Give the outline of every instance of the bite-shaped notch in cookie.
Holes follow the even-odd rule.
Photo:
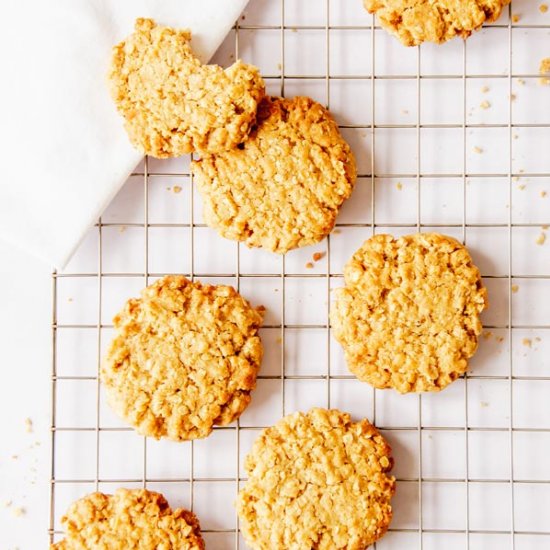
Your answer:
[[[439,44],[458,36],[465,39],[484,24],[496,21],[499,17],[503,7],[509,4],[511,0],[363,0],[365,7],[371,14],[375,14],[383,27],[394,35],[406,46],[415,46],[427,41]]]
[[[302,550],[363,550],[384,535],[392,518],[391,499],[395,490],[395,479],[388,474],[393,465],[391,449],[379,432],[366,419],[353,423],[349,415],[340,411],[315,408],[306,413],[299,412],[285,417],[274,426],[264,430],[254,443],[244,463],[248,480],[237,496],[237,508],[243,534],[248,544],[255,550],[291,549]]]
[[[212,153],[232,149],[246,139],[256,118],[257,104],[264,97],[265,86],[257,68],[238,61],[224,71],[220,66],[202,64],[194,55],[190,47],[191,33],[187,30],[179,30],[157,25],[152,19],[137,19],[133,34],[114,48],[108,77],[112,97],[125,121],[125,126],[132,144],[144,153],[159,158],[174,157],[197,151]]]
[[[337,290],[334,305],[331,309],[331,322],[336,340],[343,346],[348,367],[361,380],[366,381],[377,388],[395,388],[401,393],[441,390],[466,372],[469,358],[475,353],[482,328],[479,316],[487,305],[487,292],[482,283],[480,273],[465,247],[453,238],[435,233],[420,233],[396,238],[389,235],[375,235],[363,244],[344,268],[345,287]]]
[[[107,400],[117,414],[137,429],[139,433],[157,438],[164,437],[177,441],[207,437],[215,425],[226,425],[237,419],[249,403],[262,357],[263,349],[258,333],[263,319],[263,308],[254,308],[230,286],[215,286],[192,282],[181,276],[166,276],[144,289],[140,298],[128,300],[123,309],[113,320],[116,333],[101,367],[101,380],[106,390]]]
[[[192,164],[192,170],[204,201],[204,220],[224,237],[244,242],[251,247],[261,247],[277,253],[285,253],[292,249],[319,242],[333,229],[339,207],[351,194],[356,176],[355,160],[350,148],[339,132],[338,126],[328,111],[320,104],[307,97],[296,97],[292,99],[265,98],[259,106],[257,125],[250,134],[249,139],[234,150],[212,155],[206,155]]]
[[[51,550],[110,550],[155,549],[204,550],[205,545],[201,535],[199,521],[193,513],[184,509],[171,509],[163,495],[143,489],[136,490],[118,489],[112,496],[98,492],[89,494],[73,503],[61,520],[65,534],[65,538],[51,546]]]

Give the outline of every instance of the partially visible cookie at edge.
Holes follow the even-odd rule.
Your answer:
[[[98,492],[89,494],[71,504],[61,521],[65,534],[65,538],[50,546],[51,550],[118,550],[145,549],[152,550],[160,548],[186,550],[204,550],[205,545],[201,535],[199,521],[192,512],[180,508],[172,510],[166,500],[161,494],[143,489],[136,490],[118,489],[112,496]]]
[[[130,299],[114,319],[115,334],[101,367],[101,380],[105,388],[108,402],[118,415],[137,429],[139,433],[157,438],[164,437],[177,441],[207,437],[215,425],[226,425],[237,419],[250,401],[263,351],[258,332],[263,320],[263,308],[254,308],[230,286],[220,285],[214,286],[191,281],[182,276],[166,276],[144,289],[140,298]]]
[[[265,429],[253,444],[252,450],[245,460],[245,468],[248,478],[237,499],[237,508],[245,541],[255,550],[292,549],[307,550],[314,548],[321,550],[363,550],[386,533],[392,517],[391,499],[395,490],[395,480],[389,473],[393,465],[391,449],[379,432],[366,419],[353,423],[348,414],[339,411],[315,408],[306,413],[299,412],[285,417],[272,427]]]
[[[220,66],[202,64],[194,55],[190,47],[191,33],[187,30],[178,30],[158,25],[152,19],[137,19],[134,33],[114,47],[108,76],[111,95],[125,121],[125,126],[132,144],[144,153],[160,158],[174,157],[193,152],[218,152],[233,148],[246,139],[255,121],[258,102],[265,96],[265,86],[257,68],[238,61],[224,71]]]
[[[495,21],[500,17],[503,7],[509,4],[511,0],[363,0],[364,5],[368,12],[376,15],[382,26],[397,37],[406,46],[415,46],[427,41],[440,44],[458,36],[465,39],[484,24]]]
[[[441,390],[466,371],[469,358],[475,353],[482,327],[479,315],[487,305],[487,292],[482,283],[481,277],[466,248],[453,238],[435,233],[421,233],[395,238],[390,235],[377,235],[364,242],[344,268],[345,286],[336,290],[334,304],[331,310],[331,323],[336,340],[343,346],[348,367],[358,378],[378,388],[394,388],[402,393]]]
[[[292,249],[316,243],[323,239],[333,228],[340,205],[351,195],[356,177],[355,159],[349,146],[343,138],[334,119],[323,106],[307,97],[297,97],[289,99],[267,97],[260,103],[256,126],[247,141],[234,150],[212,155],[206,155],[192,164],[192,170],[204,203],[204,219],[208,225],[215,228],[224,237],[246,243],[249,247],[261,247],[277,253],[284,253]]]

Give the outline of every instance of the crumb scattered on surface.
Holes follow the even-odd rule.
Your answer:
[[[484,331],[482,335],[485,340],[489,340],[493,335],[494,334],[490,331]]]
[[[482,85],[481,91],[482,93],[486,93],[490,90],[489,86],[485,85],[483,87]]]
[[[548,5],[543,3],[539,5],[539,11],[542,13],[547,13],[548,9]]]
[[[277,337],[276,339],[276,343],[279,344],[283,343],[282,342],[282,338],[281,337]]]
[[[313,254],[313,261],[316,262],[322,259],[326,254],[326,252],[317,252]]]
[[[307,262],[305,265],[306,268],[308,269],[312,269],[314,266],[312,262]]]
[[[32,419],[27,417],[25,420],[25,431],[28,433],[32,433],[33,431],[33,424]]]
[[[5,500],[2,502],[2,506],[5,508],[7,508],[11,507],[12,503],[12,500]]]
[[[542,230],[548,230],[549,228],[549,226],[547,225],[543,225],[541,226]]]
[[[407,109],[403,109],[402,112],[402,114],[407,115],[409,114],[409,111]]]
[[[532,340],[528,338],[523,338],[522,340],[522,344],[527,347],[531,348],[532,346]]]
[[[403,186],[401,182],[397,182],[396,184],[396,188],[399,190],[402,190]]]
[[[277,67],[278,70],[282,70],[282,65],[283,64],[279,63],[278,62]]]
[[[541,338],[539,337],[535,337],[535,341],[538,342],[542,341],[541,340]]]
[[[474,153],[479,154],[483,153],[483,149],[481,147],[477,146],[476,145],[473,149]]]
[[[67,301],[70,303],[73,302],[73,298],[72,297],[68,297]]]
[[[489,402],[483,401],[480,402],[480,407],[485,408],[489,407]]]
[[[517,99],[517,95],[514,93],[513,92],[510,96],[510,100],[513,101],[515,101]]]
[[[517,80],[518,84],[523,86],[524,84],[525,86],[525,80],[520,78],[520,79]]]
[[[545,190],[541,190],[543,191],[540,191],[540,196],[543,198],[547,196],[547,192]]]
[[[173,188],[172,189],[175,194],[179,194],[182,190],[183,189],[179,186],[173,186]]]
[[[18,460],[19,456],[17,454],[13,454],[12,456],[11,454],[11,459],[14,460]]]
[[[520,190],[524,190],[526,186],[525,184],[520,184],[519,186],[518,184],[518,189]]]
[[[497,336],[496,338],[497,342],[502,343],[504,341],[504,337],[502,336]]]
[[[490,108],[491,106],[490,102],[486,100],[485,100],[480,103],[480,108],[485,110]]]
[[[19,507],[14,507],[12,510],[12,515],[15,517],[20,517],[25,515],[26,511],[23,507],[17,506]]]
[[[514,134],[513,137],[513,139],[518,139],[519,137],[519,135],[518,134]]]
[[[124,225],[119,226],[119,229],[118,229],[120,233],[124,233],[126,231],[127,227]]]
[[[512,22],[514,23],[518,23],[520,21],[521,17],[519,14],[513,14],[512,17]]]
[[[511,288],[512,293],[517,293],[519,289],[519,285],[515,284],[513,284],[512,283]]]
[[[541,77],[538,82],[542,85],[550,85],[550,57],[546,57],[548,58],[543,58],[540,62],[539,69],[539,73]]]
[[[335,229],[334,229],[332,233],[336,234],[340,234],[341,232],[341,230],[337,228]]]
[[[545,233],[540,233],[535,242],[536,242],[537,245],[542,245],[545,243],[546,237]]]

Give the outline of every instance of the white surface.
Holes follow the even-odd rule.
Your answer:
[[[131,33],[136,17],[153,17],[161,24],[193,29],[193,50],[205,61],[211,57],[246,4],[246,0],[162,0],[56,0],[55,5],[39,0],[8,0],[2,7],[2,19],[9,22],[0,34],[0,60],[5,75],[9,75],[9,84],[0,87],[0,117],[2,121],[0,156],[3,172],[0,182],[0,237],[19,246],[58,267],[64,265],[86,231],[107,205],[142,157],[131,145],[107,89],[106,76],[112,46]]]
[[[417,218],[416,147],[417,96],[415,80],[375,80],[375,124],[396,124],[402,128],[376,128],[372,152],[372,81],[354,77],[370,77],[373,61],[376,75],[416,76],[417,50],[406,50],[377,30],[374,53],[369,30],[331,30],[330,73],[348,78],[329,80],[330,107],[341,124],[361,124],[366,127],[343,130],[355,149],[361,174],[354,194],[338,217],[339,230],[330,236],[330,253],[311,270],[304,268],[314,251],[328,250],[328,242],[286,255],[284,272],[301,276],[285,278],[285,321],[299,326],[285,330],[285,375],[308,377],[326,375],[330,363],[331,380],[330,405],[373,419],[393,445],[399,482],[392,528],[411,532],[392,531],[376,546],[380,550],[419,549],[418,472],[422,461],[422,527],[436,532],[423,532],[423,550],[464,550],[467,546],[466,528],[494,533],[469,533],[470,550],[510,550],[510,522],[510,410],[513,416],[515,527],[518,531],[549,530],[550,432],[549,381],[534,378],[550,378],[550,330],[513,329],[489,328],[471,365],[471,379],[458,381],[438,395],[416,396],[376,391],[349,377],[338,344],[328,337],[326,328],[302,326],[327,322],[327,272],[337,276],[353,251],[370,235],[373,213],[378,232],[414,232]],[[464,147],[461,128],[421,130],[421,174],[436,171],[439,177],[422,177],[420,187],[421,223],[441,225],[438,230],[462,238],[464,217],[466,242],[485,277],[491,302],[483,322],[504,327],[508,321],[508,280],[493,276],[508,276],[508,227],[510,208],[513,224],[537,224],[512,229],[512,273],[519,290],[512,297],[512,323],[549,325],[550,280],[525,275],[550,275],[550,239],[542,247],[534,244],[543,224],[550,224],[550,176],[525,175],[550,171],[550,128],[517,128],[512,143],[513,170],[522,178],[512,182],[510,204],[508,172],[508,95],[507,91],[508,29],[493,26],[467,40],[468,74],[486,75],[467,79],[466,121],[507,124],[502,129],[466,129],[466,169],[477,174],[467,178],[465,202],[462,176]],[[149,252],[145,268],[143,176],[133,176],[103,215],[102,240],[102,322],[106,324],[128,296],[139,293],[146,269],[152,277],[168,272],[207,274],[236,285],[235,273],[238,246],[202,226],[200,202],[189,183],[187,159],[148,162],[151,175],[148,184]],[[13,381],[6,400],[0,400],[1,418],[10,420],[11,435],[0,442],[1,458],[27,442],[22,420],[47,410],[49,363],[49,305],[37,305],[48,292],[50,282],[45,270],[13,253],[9,273],[0,282],[7,293],[4,335],[8,362],[17,365],[23,348],[25,368],[8,372]],[[250,407],[242,416],[238,448],[236,430],[217,430],[209,439],[195,443],[194,478],[215,478],[194,483],[194,507],[206,530],[234,528],[235,469],[259,432],[253,428],[274,422],[285,412],[328,403],[327,380],[286,379],[284,412],[280,380],[260,379]],[[56,521],[71,500],[95,487],[95,381],[60,382],[57,425],[93,428],[90,433],[67,432],[57,437],[56,478],[93,481],[56,485]],[[421,79],[421,123],[463,124],[462,43],[455,41],[439,48],[421,47],[422,75],[455,75],[461,78]],[[539,87],[536,75],[539,58],[547,55],[541,44],[548,41],[548,29],[513,29],[514,73],[531,75],[523,86],[513,79],[513,123],[550,125],[550,87]],[[98,323],[98,227],[92,229],[60,279],[58,303],[59,324]],[[326,103],[325,31],[287,30],[286,34],[285,93],[306,93]],[[130,432],[101,432],[99,472],[101,490],[140,485],[143,474],[143,439]],[[240,274],[273,276],[239,278],[243,295],[268,307],[266,324],[278,326],[282,319],[282,258],[239,246]],[[165,480],[190,478],[191,445],[147,441],[147,487],[165,492],[172,504],[190,505],[190,483]],[[0,533],[23,550],[45,546],[47,506],[43,491],[25,484],[26,468],[18,465],[7,471],[9,487],[28,495],[29,517],[16,520],[0,508]],[[60,376],[95,376],[97,365],[97,329],[59,329],[58,366]],[[280,91],[280,30],[241,30],[238,35],[242,59],[260,64],[273,94]],[[330,23],[343,26],[370,25],[359,0],[330,0]],[[261,330],[266,350],[261,376],[280,376],[282,349],[278,327]],[[285,0],[287,24],[325,24],[324,11],[310,8],[318,1]],[[280,25],[280,0],[253,0],[242,24]],[[535,3],[517,2],[512,10],[522,14],[521,24],[550,24],[550,13],[542,17]],[[550,547],[549,536],[518,534],[515,550],[545,550]],[[206,534],[209,549],[234,549],[234,533]],[[235,52],[233,31],[216,58],[223,64],[231,63]],[[100,427],[123,426],[102,401],[100,409]],[[43,343],[35,348],[27,345],[28,310],[37,321],[32,334]],[[296,59],[299,46],[310,47],[310,65]],[[510,348],[514,376],[526,378],[513,381],[514,402],[510,408]],[[376,172],[374,214],[372,208],[371,151]],[[303,70],[318,78],[303,80],[288,75]],[[487,112],[478,108],[485,96],[493,104]],[[112,331],[102,328],[102,346],[107,345]],[[485,149],[479,158],[470,153],[474,144]],[[34,393],[27,393],[28,379],[37,380]],[[43,456],[43,475],[47,476],[47,456]],[[470,427],[466,454],[465,424]],[[330,282],[337,287],[342,281],[336,276]],[[531,349],[522,343],[531,338]]]

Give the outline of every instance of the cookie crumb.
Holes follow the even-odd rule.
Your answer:
[[[396,188],[399,190],[402,190],[403,186],[401,182],[397,182],[396,184]]]
[[[502,336],[497,336],[496,339],[498,343],[502,343],[504,341],[504,337]]]
[[[11,507],[12,503],[12,500],[5,500],[2,502],[2,506],[5,508],[7,508]]]
[[[490,406],[489,402],[483,401],[480,402],[480,407],[482,408],[486,408]]]
[[[532,346],[532,340],[528,338],[524,338],[523,340],[522,338],[522,344],[527,347],[531,348]]]
[[[409,114],[409,110],[405,109],[403,109],[402,112],[402,114],[407,115]]]
[[[512,283],[511,288],[512,293],[517,293],[519,289],[519,285],[515,284],[513,284]]]
[[[512,17],[512,22],[514,23],[518,23],[520,21],[521,17],[519,14],[513,14]]]
[[[182,190],[183,189],[179,186],[173,186],[173,188],[172,189],[175,194],[179,194]]]
[[[539,11],[544,14],[545,13],[547,13],[548,9],[548,5],[544,3],[539,5]]]
[[[515,101],[517,99],[517,95],[514,93],[513,92],[510,96],[510,100],[513,101]]]
[[[276,339],[276,343],[278,344],[282,344],[282,337],[277,337]]]
[[[337,228],[335,229],[334,229],[332,233],[335,234],[341,234],[341,230]]]
[[[540,191],[540,194],[541,198],[545,198],[547,196],[547,192],[545,190],[541,190],[543,191]]]
[[[513,136],[513,140],[514,138],[515,140],[519,138],[519,135],[518,134],[514,134]]]
[[[473,149],[474,153],[478,154],[482,154],[483,153],[483,149],[481,147],[477,146],[476,145]]]
[[[520,190],[524,190],[526,186],[525,184],[520,184],[519,186],[518,184],[518,189]]]
[[[539,337],[535,337],[535,341],[538,342],[542,341],[541,340],[541,338]]]
[[[305,268],[308,269],[312,269],[314,266],[312,262],[308,262],[305,264]]]
[[[490,108],[491,106],[490,102],[486,100],[485,100],[480,103],[480,108],[485,110]]]
[[[126,231],[127,227],[124,225],[120,225],[118,229],[119,233],[123,233]]]
[[[72,297],[68,297],[67,301],[70,303],[73,302],[73,298]]]
[[[490,90],[489,86],[485,85],[483,87],[482,85],[481,91],[482,93],[486,93]]]
[[[12,515],[15,517],[19,517],[24,516],[26,512],[25,508],[21,507],[16,507],[12,509]]]
[[[282,69],[282,64],[280,63],[277,64],[277,68],[280,72]]]
[[[519,85],[523,86],[524,84],[525,86],[525,80],[520,78],[517,81]]]
[[[491,331],[484,331],[482,335],[485,340],[490,340],[488,339],[492,338],[493,334]]]
[[[11,459],[14,460],[18,460],[19,456],[17,454],[13,454],[12,456],[11,454]]]
[[[538,82],[542,85],[546,85],[550,84],[550,78],[548,78],[550,75],[550,57],[541,60],[539,67],[539,73],[541,77]]]
[[[313,254],[313,261],[316,262],[317,262],[323,258],[326,254],[326,252],[317,252]]]
[[[28,433],[32,433],[33,431],[33,423],[31,418],[27,417],[24,422],[25,422],[25,431]]]
[[[540,233],[535,242],[536,242],[537,245],[542,245],[545,243],[546,237],[545,233]]]
[[[548,230],[549,228],[549,226],[547,225],[542,225],[541,228],[543,230]]]

